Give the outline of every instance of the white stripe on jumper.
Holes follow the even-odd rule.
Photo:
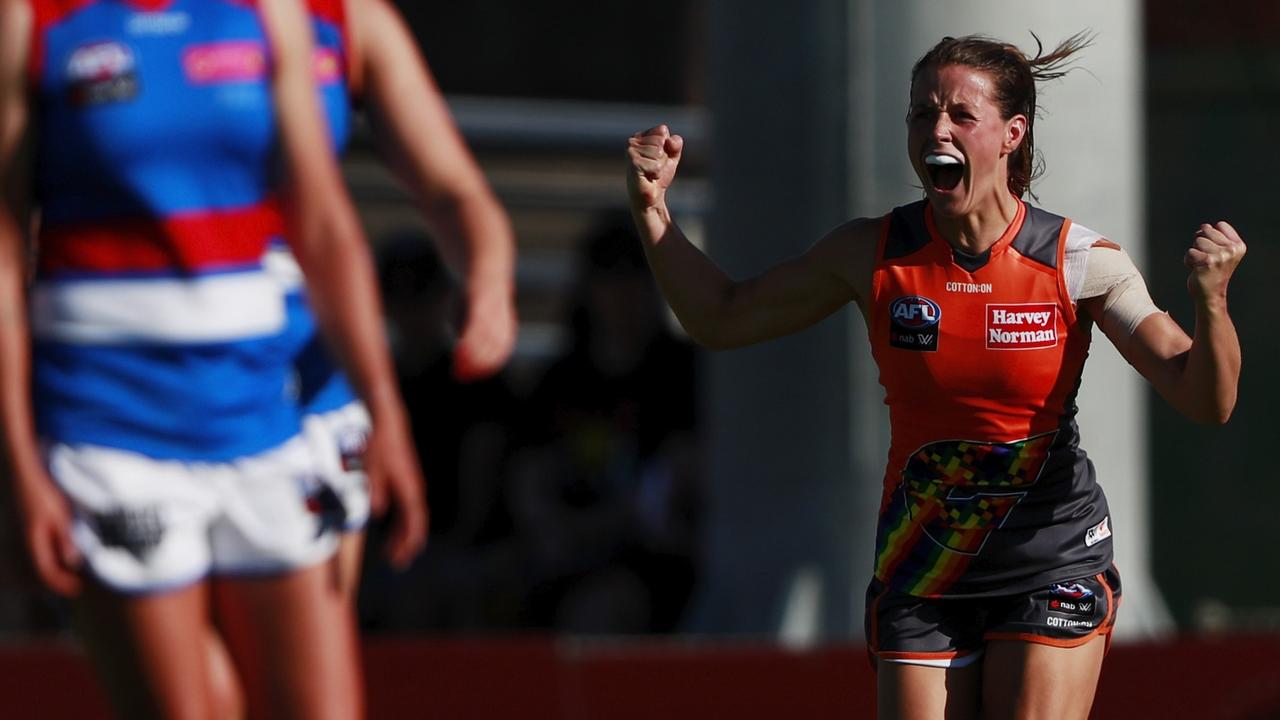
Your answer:
[[[36,338],[82,344],[145,342],[176,344],[239,341],[276,334],[284,327],[284,309],[280,284],[261,271],[222,274],[189,279],[71,280],[39,282],[34,289],[31,302],[32,333]]]
[[[263,265],[268,274],[278,281],[285,291],[291,293],[301,291],[304,286],[304,275],[295,257],[288,246],[278,245],[271,245],[263,256]]]

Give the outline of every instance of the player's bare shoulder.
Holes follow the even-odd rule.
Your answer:
[[[24,0],[0,0],[0,81],[4,82],[5,89],[11,92],[15,89],[25,90],[20,81],[25,80],[26,67],[35,17],[32,7]]]
[[[832,229],[817,242],[812,251],[815,259],[824,264],[840,277],[852,290],[856,299],[860,304],[870,297],[870,293],[877,249],[883,225],[882,218],[854,218]]]

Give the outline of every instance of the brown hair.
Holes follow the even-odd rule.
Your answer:
[[[958,65],[987,73],[994,82],[994,99],[1005,120],[1022,113],[1027,119],[1026,133],[1020,146],[1009,158],[1008,189],[1018,198],[1027,193],[1032,179],[1038,178],[1044,171],[1043,159],[1035,155],[1033,128],[1037,107],[1036,100],[1036,82],[1060,78],[1072,69],[1067,66],[1072,56],[1092,43],[1093,33],[1082,31],[1069,37],[1047,54],[1043,54],[1043,44],[1033,32],[1037,45],[1036,55],[1030,58],[1014,45],[983,36],[945,37],[916,62],[911,73],[911,87],[924,69]]]

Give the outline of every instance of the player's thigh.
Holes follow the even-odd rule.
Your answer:
[[[355,401],[335,410],[304,415],[303,433],[320,477],[334,492],[340,507],[333,508],[341,515],[340,526],[346,532],[361,531],[367,525],[370,515],[370,499],[367,475],[364,471],[364,455],[370,430],[370,419],[362,403]]]
[[[211,703],[215,710],[215,716],[221,720],[243,720],[246,712],[245,700],[239,674],[221,635],[215,627],[210,627],[207,637],[208,662]]]
[[[982,636],[983,626],[980,604],[971,601],[924,598],[895,591],[874,578],[868,585],[865,625],[869,654],[877,670],[877,701],[879,717],[883,719],[905,719],[920,718],[957,720],[978,717],[981,681]]]
[[[209,632],[207,587],[200,583],[174,590],[144,594],[122,593],[91,580],[76,602],[77,624],[119,715],[130,718],[202,719],[216,717],[213,710],[205,638]]]
[[[354,605],[358,589],[363,560],[365,541],[365,532],[361,530],[354,530],[342,533],[337,554],[337,561],[339,565],[339,582],[341,590],[348,602]]]
[[[1013,640],[991,640],[987,644],[982,685],[982,702],[985,720],[1020,719],[1086,720],[1091,708],[1107,643],[1106,636],[1098,635],[1084,644],[1074,647],[1058,647],[1039,643]]]
[[[1119,574],[1113,567],[1094,575],[1045,585],[1020,594],[992,599],[988,615],[986,665],[983,694],[985,713],[990,718],[1087,718],[1102,662],[1114,626],[1122,592]]]
[[[283,574],[265,577],[218,578],[212,581],[214,614],[245,685],[251,714],[274,718],[341,719],[363,717],[363,689],[357,632],[350,602],[346,601],[336,580],[335,562],[327,562]]]
[[[327,412],[307,414],[304,419],[304,435],[324,485],[332,489],[338,503],[333,510],[342,518],[338,525],[342,531],[338,552],[340,581],[349,600],[354,603],[362,565],[365,529],[370,516],[370,501],[368,480],[363,468],[363,458],[370,427],[369,416],[362,403],[357,401]]]
[[[978,718],[981,682],[983,667],[981,662],[957,668],[947,668],[883,661],[877,664],[877,713],[879,720],[968,720]]]

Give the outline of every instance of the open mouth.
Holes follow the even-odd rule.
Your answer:
[[[954,156],[935,153],[930,153],[924,157],[924,164],[935,190],[944,191],[949,191],[954,189],[962,179],[964,170],[964,164],[962,160]]]

